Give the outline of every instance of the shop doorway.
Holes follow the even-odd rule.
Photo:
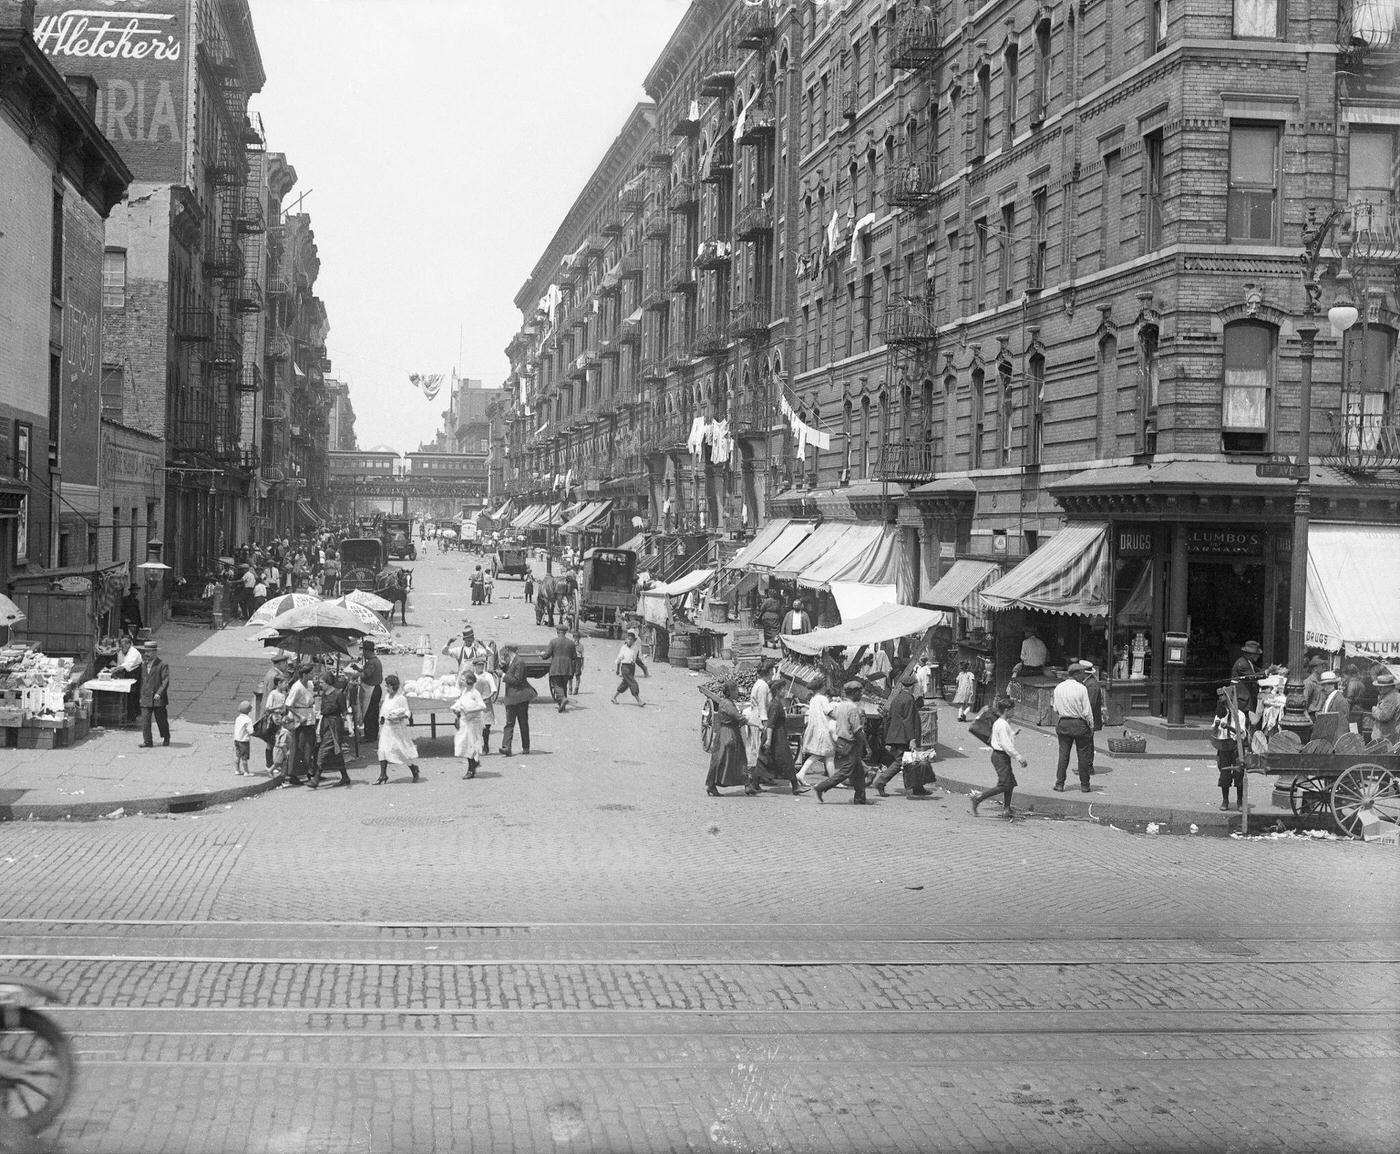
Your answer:
[[[1227,681],[1242,644],[1249,639],[1260,640],[1264,635],[1264,619],[1268,603],[1264,564],[1238,561],[1203,561],[1192,558],[1188,567],[1188,615],[1190,623],[1190,659],[1186,677],[1187,709],[1191,714],[1213,712],[1215,688]]]

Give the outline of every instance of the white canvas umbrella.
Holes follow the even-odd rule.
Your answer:
[[[21,611],[17,604],[5,595],[0,594],[0,626],[11,626],[18,622],[26,619],[26,615]]]
[[[367,635],[373,638],[389,638],[390,632],[376,612],[370,607],[350,599],[350,595],[326,603],[326,604],[344,609],[355,616],[366,628]]]
[[[394,603],[369,591],[357,589],[345,594],[334,603],[341,604],[357,604],[376,612],[384,612],[393,608]]]
[[[314,594],[306,593],[290,593],[277,596],[265,602],[246,622],[247,626],[264,626],[272,624],[275,618],[292,609],[321,603],[321,599]]]

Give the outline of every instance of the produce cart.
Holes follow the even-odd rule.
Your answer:
[[[1247,770],[1281,778],[1292,777],[1288,786],[1290,806],[1295,816],[1330,819],[1339,832],[1353,836],[1360,833],[1363,813],[1371,809],[1383,821],[1400,824],[1400,753],[1364,750],[1349,752],[1305,752],[1305,748],[1295,753],[1270,751],[1262,754],[1246,754],[1245,763]]]

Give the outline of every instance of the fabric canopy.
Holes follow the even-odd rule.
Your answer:
[[[607,514],[612,505],[612,501],[598,501],[588,503],[581,507],[570,520],[559,528],[559,532],[563,534],[574,534],[586,532]]]
[[[812,522],[794,521],[787,524],[778,536],[771,541],[761,552],[748,555],[744,566],[751,571],[766,572],[772,570],[783,563],[785,559],[808,539],[816,527]]]
[[[783,635],[781,639],[784,645],[793,651],[809,655],[819,654],[825,648],[839,646],[848,648],[872,645],[910,635],[923,633],[942,622],[942,614],[933,611],[906,605],[882,605],[835,627],[820,629],[801,635]]]
[[[856,582],[831,582],[830,591],[843,620],[852,620],[880,606],[898,603],[897,588],[895,584],[864,584]]]
[[[324,520],[316,512],[310,503],[305,500],[299,500],[297,504],[297,510],[305,519],[313,525],[318,526],[324,524]]]
[[[878,585],[896,585],[898,536],[896,528],[880,523],[860,523],[848,527],[848,531],[826,552],[799,574],[798,584],[811,588],[822,588],[839,581]]]
[[[765,525],[750,542],[743,546],[724,567],[728,569],[744,569],[751,560],[763,552],[791,523],[790,519],[778,518]]]
[[[538,514],[540,506],[536,505],[529,505],[520,510],[513,519],[510,524],[510,528],[518,529],[523,528],[530,524]]]
[[[494,513],[490,514],[490,519],[494,521],[502,520],[506,515],[510,507],[511,502],[508,500],[498,508]]]
[[[982,591],[981,598],[987,608],[997,610],[1015,607],[1057,614],[1080,616],[1107,616],[1109,607],[1108,525],[1098,522],[1069,524],[1009,573]]]
[[[821,558],[830,550],[854,527],[853,523],[828,521],[816,526],[808,537],[799,544],[785,557],[774,564],[771,570],[773,576],[785,580],[796,580],[813,564]]]
[[[644,592],[649,595],[681,596],[688,594],[694,590],[703,586],[712,578],[714,570],[707,569],[698,569],[684,575],[673,582],[654,585]]]
[[[618,547],[623,550],[640,553],[646,545],[646,533],[644,531],[636,534]]]
[[[980,591],[1001,575],[1000,567],[996,562],[962,559],[957,561],[933,586],[920,597],[921,604],[944,609],[957,610],[970,615],[980,616],[983,608],[979,598]]]
[[[1394,590],[1395,574],[1400,571],[1400,526],[1313,524],[1309,527],[1305,644],[1335,652],[1344,647],[1350,652],[1381,656],[1400,652],[1400,601]]]

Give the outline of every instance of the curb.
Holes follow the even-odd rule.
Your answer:
[[[100,819],[119,812],[122,817],[140,814],[181,814],[201,811],[214,806],[257,796],[277,788],[280,783],[279,779],[265,779],[251,784],[206,792],[98,802],[12,804],[0,806],[0,824],[17,821],[79,821]]]

